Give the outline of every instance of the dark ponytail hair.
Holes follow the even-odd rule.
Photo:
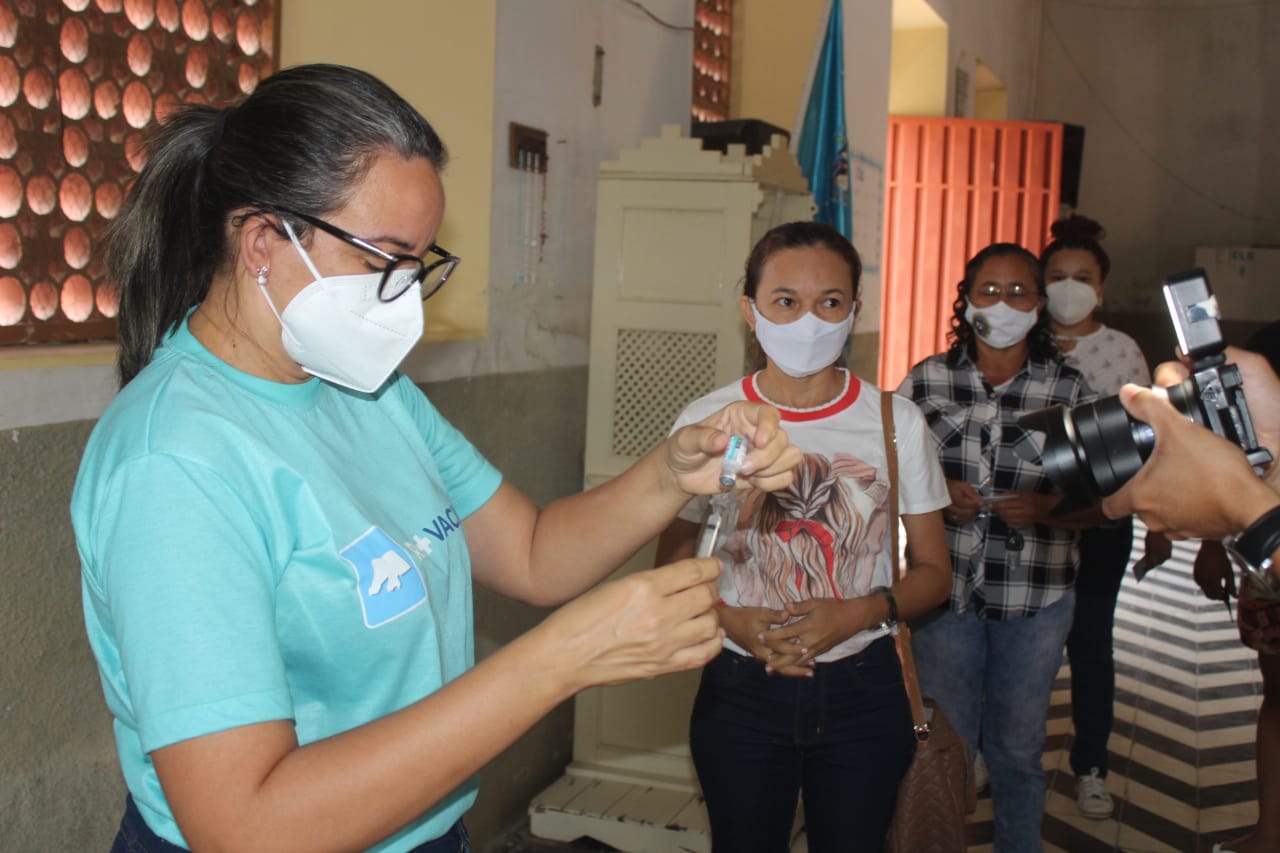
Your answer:
[[[854,246],[841,232],[829,225],[813,221],[796,221],[775,226],[763,235],[753,248],[746,263],[744,281],[744,295],[754,300],[764,265],[777,251],[796,248],[823,247],[844,258],[850,269],[852,294],[855,299],[859,296],[862,265],[860,257]]]
[[[1005,242],[988,245],[966,263],[964,277],[958,284],[948,336],[949,347],[946,362],[953,367],[958,364],[961,353],[965,353],[974,362],[977,358],[976,336],[972,327],[966,319],[967,297],[980,269],[987,261],[1001,257],[1014,257],[1022,259],[1030,269],[1038,295],[1043,298],[1045,291],[1042,268],[1035,255],[1021,245]],[[1047,311],[1043,311],[1027,336],[1030,357],[1039,360],[1060,360],[1061,356],[1050,327],[1050,318]]]
[[[106,271],[120,292],[118,371],[124,386],[150,361],[159,342],[206,296],[215,273],[230,259],[226,225],[236,210],[282,207],[318,217],[344,206],[378,154],[390,150],[405,158],[424,157],[440,170],[448,159],[444,146],[426,119],[388,86],[370,74],[344,66],[318,64],[292,67],[266,78],[254,92],[237,105],[220,110],[200,104],[179,107],[158,126],[146,143],[147,163],[135,181],[121,215],[112,224],[106,243]],[[304,222],[291,223],[300,237],[310,231]]]
[[[1069,249],[1085,250],[1092,254],[1099,266],[1102,281],[1107,278],[1110,268],[1110,258],[1100,244],[1106,236],[1106,231],[1096,220],[1074,213],[1069,216],[1055,221],[1051,227],[1052,241],[1042,250],[1039,261],[1042,271],[1046,269],[1052,256],[1059,251]]]

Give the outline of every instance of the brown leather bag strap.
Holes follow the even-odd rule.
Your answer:
[[[898,530],[898,461],[893,413],[893,393],[884,389],[881,399],[882,420],[889,479],[889,496],[891,544],[891,560],[893,567],[893,588],[897,589],[901,576],[899,561]],[[926,716],[910,642],[910,629],[904,620],[898,623],[897,645],[907,691],[911,707],[914,729],[917,739],[923,741],[928,739],[930,729]]]

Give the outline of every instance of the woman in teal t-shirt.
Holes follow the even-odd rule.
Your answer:
[[[351,68],[315,64],[280,71],[234,108],[180,107],[148,142],[148,159],[109,238],[107,265],[120,294],[120,394],[99,422],[86,450],[72,503],[90,643],[97,659],[130,797],[114,849],[468,850],[461,817],[475,797],[474,774],[550,710],[582,688],[700,666],[719,651],[722,637],[714,613],[716,561],[690,559],[585,592],[665,526],[692,495],[719,491],[720,456],[732,432],[752,438],[742,486],[785,487],[799,458],[767,405],[738,404],[676,434],[608,484],[539,509],[508,483],[396,368],[422,333],[422,301],[440,289],[460,261],[434,241],[444,213],[444,147],[426,120],[379,80]],[[474,664],[471,581],[540,607],[573,600],[532,630]]]

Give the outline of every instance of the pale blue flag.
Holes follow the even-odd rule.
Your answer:
[[[850,194],[848,139],[845,114],[842,16],[840,0],[832,0],[821,48],[809,90],[809,95],[796,151],[802,171],[809,183],[817,209],[815,220],[834,226],[852,240],[852,218]]]

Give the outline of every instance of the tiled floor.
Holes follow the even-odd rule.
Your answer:
[[[1064,664],[1054,688],[1044,760],[1049,783],[1043,834],[1048,852],[1085,853],[1120,850],[1129,853],[1197,853],[1209,850],[1213,843],[1244,834],[1257,818],[1254,769],[1254,724],[1260,699],[1260,681],[1254,653],[1242,646],[1224,605],[1204,599],[1190,577],[1195,544],[1177,543],[1173,559],[1139,583],[1127,576],[1121,592],[1116,628],[1117,693],[1108,785],[1117,805],[1113,818],[1099,821],[1082,818],[1075,805],[1074,778],[1066,760],[1072,735],[1069,702],[1069,670]],[[550,853],[554,851],[596,851],[613,849],[585,838],[568,845],[538,840],[525,829],[507,839],[500,853]],[[982,796],[970,823],[971,853],[991,850],[992,814],[990,797]],[[802,836],[794,850],[806,851]]]
[[[1116,612],[1116,722],[1110,745],[1112,771],[1106,785],[1117,802],[1115,817],[1105,821],[1091,821],[1076,812],[1074,781],[1065,753],[1070,747],[1070,672],[1065,666],[1055,687],[1044,766],[1051,772],[1043,835],[1048,846],[1073,853],[1120,849],[1135,852],[1209,850],[1214,842],[1242,836],[1257,818],[1252,745],[1261,687],[1255,654],[1242,646],[1225,606],[1204,598],[1191,577],[1196,543],[1177,543],[1172,560],[1139,582],[1126,577]]]
[[[1137,583],[1130,575],[1122,588],[1115,635],[1117,670],[1116,722],[1109,746],[1112,766],[1107,785],[1117,804],[1113,819],[1098,821],[1080,817],[1074,800],[1074,779],[1066,757],[1070,746],[1069,669],[1064,665],[1055,687],[1044,766],[1050,775],[1044,831],[1047,849],[1084,853],[1095,851],[1208,851],[1214,843],[1244,834],[1257,818],[1254,767],[1254,726],[1261,697],[1255,654],[1242,646],[1224,605],[1203,598],[1190,575],[1195,543],[1177,543],[1172,561]],[[978,843],[971,850],[990,850],[989,844]]]

